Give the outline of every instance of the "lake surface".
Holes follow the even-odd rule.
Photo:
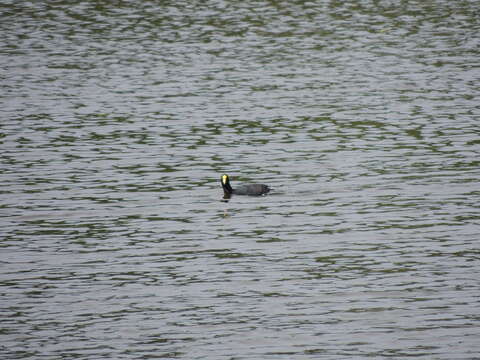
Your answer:
[[[478,359],[480,352],[480,15],[480,1],[248,1],[198,2],[0,1],[0,76],[1,84],[0,161],[0,358],[6,359],[361,359],[365,358]],[[224,199],[219,177],[227,172],[233,185],[252,182],[265,183],[273,189],[267,196]]]

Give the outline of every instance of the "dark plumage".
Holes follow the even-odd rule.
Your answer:
[[[267,185],[261,184],[250,184],[242,185],[234,189],[231,187],[230,182],[228,175],[222,175],[221,180],[222,187],[224,191],[224,197],[229,198],[232,194],[237,195],[259,196],[269,193],[270,189]]]

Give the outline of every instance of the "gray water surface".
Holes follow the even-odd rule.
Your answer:
[[[0,126],[0,358],[5,359],[361,359],[365,358],[480,359],[480,185],[480,37],[479,1],[244,1],[204,2],[0,1],[0,99],[1,113]],[[235,197],[223,202],[220,175],[230,174],[232,185],[249,182],[267,183],[274,190],[264,197]]]

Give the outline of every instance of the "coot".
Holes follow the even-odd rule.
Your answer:
[[[229,198],[232,194],[237,195],[259,196],[269,193],[270,189],[267,185],[261,184],[248,184],[242,185],[234,189],[231,187],[229,177],[228,175],[221,175],[221,182],[224,192],[224,198]]]

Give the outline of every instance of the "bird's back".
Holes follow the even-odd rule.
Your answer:
[[[267,185],[261,184],[249,184],[245,185],[242,185],[234,189],[233,193],[239,195],[246,195],[257,196],[262,195],[267,193],[271,190],[270,189]]]

